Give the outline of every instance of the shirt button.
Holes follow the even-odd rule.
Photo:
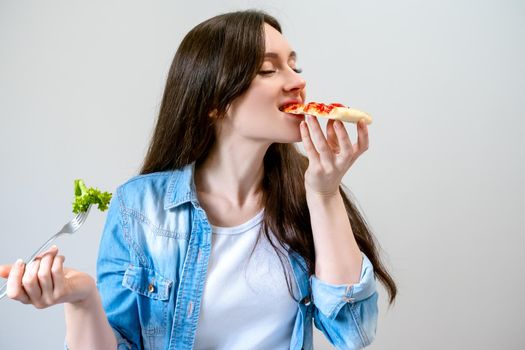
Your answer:
[[[154,288],[155,289],[153,284],[149,284],[148,289],[149,292],[152,293],[154,292]]]

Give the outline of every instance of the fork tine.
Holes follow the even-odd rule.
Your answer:
[[[75,216],[72,221],[73,222],[75,223],[81,220],[81,219],[84,214],[85,213],[81,212]]]
[[[91,204],[86,211],[81,213],[75,217],[75,222],[76,226],[80,226],[84,223],[87,218],[89,211],[91,207]]]
[[[77,222],[77,226],[80,227],[85,221],[86,216],[84,216]]]
[[[77,225],[81,225],[85,220],[86,216],[85,213],[81,213],[84,215],[79,216],[75,221],[75,222]]]
[[[71,228],[73,232],[77,230],[79,227],[80,226],[78,220],[75,220],[71,222]]]
[[[84,212],[82,216],[79,220],[80,224],[81,224],[86,220],[89,213],[89,211],[91,207],[91,205],[90,205],[87,210],[88,211]]]

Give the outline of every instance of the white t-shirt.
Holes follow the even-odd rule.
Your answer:
[[[250,254],[256,242],[261,227],[264,211],[261,211],[253,218],[241,225],[229,228],[212,226],[212,248],[203,295],[194,348],[198,350],[275,349],[289,349],[294,324],[298,308],[297,302],[290,296],[279,258],[263,232],[251,259]],[[283,260],[286,266],[286,252]]]

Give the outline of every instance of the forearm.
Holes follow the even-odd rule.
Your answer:
[[[332,195],[309,194],[307,190],[307,201],[310,213],[315,249],[316,259],[315,274],[317,278],[328,283],[337,284],[354,284],[359,283],[362,263],[362,256],[354,236],[341,194],[338,192]]]
[[[117,344],[115,336],[108,321],[96,286],[94,286],[93,290],[89,297],[82,301],[77,303],[65,303],[66,337],[67,346],[69,350],[92,349],[117,349]]]

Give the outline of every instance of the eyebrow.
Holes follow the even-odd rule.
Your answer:
[[[277,58],[280,56],[277,53],[273,52],[266,52],[264,56],[265,58],[268,57],[273,58]],[[296,59],[297,57],[297,53],[295,51],[291,51],[288,58],[290,59],[291,58]]]

